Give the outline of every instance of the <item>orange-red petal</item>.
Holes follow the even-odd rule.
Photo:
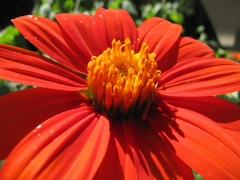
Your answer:
[[[224,128],[224,129],[229,135],[229,136],[239,144],[240,144],[240,107],[237,105],[222,99],[214,97],[193,97],[189,98],[169,97],[160,97],[165,100],[172,105],[192,110],[201,114],[202,114],[217,123]]]
[[[125,119],[121,119],[121,121],[113,123],[111,127],[111,136],[109,146],[107,152],[99,169],[94,179],[145,179],[150,179],[152,178],[150,170],[146,161],[142,153],[137,145],[137,140],[134,136],[133,138],[131,130],[129,127],[129,123]],[[114,164],[114,168],[109,171],[109,163]]]
[[[110,138],[107,151],[96,174],[95,175],[94,179],[114,179],[116,180],[121,179],[119,180],[124,179],[125,175],[124,176],[126,159],[130,156],[132,156],[132,154],[130,155],[126,150],[127,145],[125,142],[125,138],[121,121],[117,121],[113,123],[115,124],[111,124],[110,133]],[[109,165],[113,165],[112,166],[111,170],[109,170]]]
[[[76,71],[78,71],[82,73],[87,73],[86,71],[86,67],[84,61],[81,56],[79,56],[73,52],[71,48],[66,42],[63,37],[60,29],[58,24],[55,22],[46,18],[38,16],[30,15],[28,16],[24,16],[11,20],[24,37],[42,51],[47,54],[55,60]]]
[[[166,72],[161,75],[158,85],[158,92],[162,95],[166,96],[191,97],[208,96],[222,94],[231,92],[236,91],[240,89],[240,83],[239,79],[240,75],[240,64],[230,60],[217,58],[196,58],[194,59],[189,59],[178,63],[172,68]]]
[[[164,139],[161,139],[151,127],[149,123],[140,119],[136,118],[131,118],[129,122],[124,120],[120,122],[114,122],[111,127],[111,136],[109,146],[107,152],[99,169],[94,179],[144,179],[193,179],[192,171],[181,159],[177,157],[175,153],[165,144]],[[109,164],[114,164],[114,168],[109,171]]]
[[[0,97],[0,107],[1,111],[0,118],[0,159],[6,158],[8,154],[19,141],[33,129],[38,125],[47,119],[61,112],[75,107],[81,103],[88,101],[82,96],[76,92],[70,92],[53,90],[38,88],[34,88],[32,89],[28,89],[5,95]]]
[[[158,69],[159,69],[163,72],[170,68],[171,67],[176,63],[177,59],[177,53],[176,51],[178,47],[178,42],[180,34],[182,30],[182,28],[180,25],[174,24],[162,18],[155,17],[147,20],[142,23],[138,28],[138,40],[137,45],[138,49],[141,47],[142,43],[146,42],[149,46],[149,52],[153,52],[156,53],[156,60],[158,63]]]
[[[211,58],[215,57],[215,53],[214,52],[209,46],[202,42],[198,40],[188,37],[181,37],[178,49],[178,53],[177,60],[178,62],[186,60],[200,57],[203,58]]]
[[[13,46],[0,44],[0,67],[1,73],[0,77],[8,80],[20,83],[25,84],[47,88],[65,90],[80,90],[86,87],[86,80],[81,77],[75,73],[63,66],[51,60],[36,53],[20,48],[15,47]]]
[[[240,147],[229,136],[220,125],[217,124],[210,119],[196,112],[186,109],[178,107],[171,107],[175,110],[170,114],[164,115],[161,110],[156,110],[151,112],[149,120],[152,126],[159,135],[159,136],[164,137],[166,142],[170,148],[172,148],[181,159],[205,178],[212,179],[210,178],[223,179],[232,179],[240,177],[240,172],[239,174],[238,168],[240,165]]]
[[[20,142],[10,154],[0,172],[0,177],[4,179],[17,179],[15,178],[23,179],[30,178],[34,179],[38,178],[42,179],[47,177],[51,179],[61,178],[66,179],[91,179],[97,170],[105,154],[108,145],[109,129],[109,121],[103,116],[98,116],[93,107],[82,105],[82,106],[60,113],[44,122],[34,130]]]
[[[127,38],[129,38],[134,46],[137,38],[137,32],[135,24],[130,15],[124,10],[113,10],[109,9],[107,10],[102,8],[98,8],[94,16],[93,17],[93,24],[94,34],[96,39],[96,43],[100,48],[102,52],[108,48],[109,47],[111,47],[111,43],[113,39],[120,40],[122,43]]]
[[[129,125],[130,131],[132,135],[131,138],[135,140],[137,144],[136,144],[135,148],[139,149],[145,157],[151,173],[154,179],[193,179],[192,169],[184,163],[175,153],[175,152],[166,145],[163,138],[157,135],[157,134],[152,128],[148,121],[143,121],[140,119],[131,119]],[[151,175],[148,179],[152,179]],[[144,163],[141,163],[143,167]]]
[[[94,36],[93,27],[93,16],[88,15],[84,14],[61,14],[63,13],[55,15],[55,17],[60,25],[61,26],[59,26],[62,31],[62,35],[66,42],[71,48],[74,53],[78,55],[81,59],[82,63],[85,63],[85,68],[87,67],[87,63],[90,61],[92,56],[97,56],[102,53],[101,52]]]

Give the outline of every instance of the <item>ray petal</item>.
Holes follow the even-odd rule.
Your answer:
[[[122,119],[121,121],[114,122],[111,126],[111,136],[109,145],[108,150],[99,169],[97,175],[96,173],[95,179],[114,179],[118,180],[127,179],[151,179],[151,173],[146,161],[138,146],[138,141],[134,135],[135,132],[132,132],[132,128],[126,120]],[[109,164],[114,164],[114,168],[109,171]]]
[[[137,128],[133,121],[135,121],[135,118],[131,118],[129,121],[128,126],[128,130],[130,142],[130,146],[132,150],[133,154],[133,158],[134,160],[137,173],[137,179],[147,180],[148,179],[153,179],[151,170],[150,169],[148,162],[146,159],[145,155],[142,151],[140,145],[140,140],[136,133],[137,133]],[[138,121],[140,120],[141,122],[141,119],[137,119]]]
[[[36,53],[20,48],[8,45],[0,45],[0,64],[1,78],[16,82],[23,84],[48,88],[58,89],[65,90],[78,90],[82,89],[86,87],[86,80],[81,77],[75,73],[63,66]]]
[[[151,113],[151,118],[148,119],[152,126],[159,135],[159,136],[164,137],[166,142],[169,146],[183,161],[200,174],[205,178],[210,179],[214,178],[219,179],[232,179],[240,177],[240,172],[239,174],[238,168],[240,165],[240,148],[228,135],[221,126],[217,124],[205,116],[193,111],[183,108],[175,107],[175,111],[171,114],[163,116],[162,112],[160,110]]]
[[[159,69],[163,72],[170,68],[171,67],[176,63],[177,59],[177,50],[179,41],[179,37],[182,30],[182,27],[179,25],[171,23],[162,18],[160,18],[154,17],[147,20],[142,23],[138,28],[138,48],[140,48],[141,44],[145,42],[149,45],[149,52],[152,53],[156,53],[156,60],[158,63],[158,69]]]
[[[76,54],[80,57],[82,57],[82,59],[86,65],[87,67],[87,63],[91,60],[92,55],[96,56],[100,54],[101,54],[99,47],[94,36],[93,27],[93,17],[89,15],[83,14],[57,14],[55,17],[59,23],[61,29],[63,33],[63,36],[67,43],[75,53]]]
[[[152,179],[193,179],[193,176],[191,168],[186,165],[180,158],[178,158],[176,154],[164,143],[163,138],[159,138],[159,137],[156,133],[151,127],[151,126],[147,121],[143,121],[140,119],[135,119],[135,121],[130,121],[130,124],[134,124],[131,126],[135,126],[131,129],[131,131],[139,141],[138,148],[140,148],[146,159],[149,166],[151,170],[151,173],[154,178]]]
[[[214,52],[209,46],[202,42],[198,40],[188,37],[181,37],[180,40],[178,53],[177,60],[179,62],[185,60],[191,59],[199,57],[206,58],[211,58],[215,57],[215,53]]]
[[[84,65],[84,60],[81,59],[81,57],[74,53],[63,38],[59,27],[57,23],[46,18],[45,18],[38,16],[30,15],[32,16],[22,16],[12,20],[12,21],[17,28],[23,35],[23,36],[33,44],[39,49],[50,56],[51,57],[55,60],[66,66],[82,73],[86,73],[86,68]]]
[[[123,43],[126,38],[129,38],[134,46],[137,38],[137,32],[135,24],[130,15],[124,10],[112,10],[110,9],[106,10],[102,8],[98,8],[93,18],[93,26],[96,39],[99,46],[102,52],[103,51],[105,50],[109,47],[111,47],[111,43],[113,39],[119,40]]]
[[[87,102],[87,100],[77,92],[70,92],[53,90],[38,88],[34,88],[32,89],[28,89],[5,95],[0,97],[0,107],[1,111],[0,118],[1,119],[0,124],[0,159],[6,158],[6,156],[21,139],[28,133],[33,129],[43,122],[44,120],[61,112],[72,108],[80,104],[80,101]]]
[[[97,113],[94,112],[95,108],[87,106],[82,106],[59,114],[49,119],[41,124],[41,128],[37,128],[24,138],[12,152],[6,161],[1,171],[2,175],[8,175],[8,178],[15,178],[17,177],[21,179],[30,178],[34,179],[38,178],[42,179],[46,176],[51,179],[59,178],[74,179],[91,179],[97,170],[106,151],[108,144],[109,131],[108,120],[102,116],[98,117]],[[5,171],[11,172],[11,174],[4,174]],[[12,167],[14,170],[10,171]]]
[[[124,173],[125,165],[124,167],[125,161],[125,156],[129,156],[125,150],[125,143],[123,129],[122,125],[120,121],[117,121],[113,123],[115,124],[111,124],[110,132],[111,132],[110,138],[107,151],[103,160],[94,178],[95,179],[111,179],[120,180],[124,179]],[[110,171],[109,168],[109,164],[115,165],[114,166]]]
[[[180,62],[168,71],[162,74],[159,81],[159,87],[158,92],[162,95],[168,96],[191,97],[195,96],[195,97],[216,95],[221,94],[232,92],[236,91],[240,89],[240,84],[239,80],[240,74],[240,64],[230,60],[218,58],[197,58],[193,59],[190,59]]]
[[[185,99],[178,97],[162,97],[160,98],[165,100],[169,103],[175,106],[191,110],[197,112],[206,116],[217,123],[225,129],[226,133],[228,133],[231,137],[233,139],[239,144],[240,144],[240,108],[239,106],[225,100],[219,98],[213,97],[197,97],[183,98]]]

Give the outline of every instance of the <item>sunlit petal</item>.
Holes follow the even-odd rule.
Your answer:
[[[111,43],[113,39],[119,40],[123,42],[126,38],[130,39],[134,46],[137,38],[137,32],[136,27],[134,22],[130,16],[126,11],[122,10],[112,10],[110,9],[106,10],[102,8],[98,8],[94,16],[93,17],[93,22],[94,34],[96,38],[96,44],[98,44],[102,52],[103,51],[107,49],[107,48],[111,46]]]
[[[185,60],[191,59],[199,57],[204,58],[210,58],[215,57],[214,51],[208,46],[202,42],[199,41],[189,37],[181,37],[180,40],[178,53],[177,60],[179,62]]]
[[[59,23],[60,24],[60,28],[63,32],[63,36],[67,43],[75,53],[76,54],[80,57],[81,57],[81,62],[84,63],[85,69],[87,65],[87,64],[93,55],[98,55],[101,53],[95,38],[93,35],[94,34],[93,29],[93,17],[89,15],[83,14],[57,14],[55,17]]]
[[[81,57],[74,53],[68,45],[64,40],[63,38],[59,27],[58,24],[46,18],[41,17],[32,15],[28,16],[23,16],[12,20],[13,23],[24,36],[24,37],[38,48],[51,57],[57,61],[73,69],[82,73],[86,73],[86,69],[84,65],[84,62],[81,61]]]
[[[159,81],[159,93],[163,95],[169,96],[190,97],[208,96],[222,94],[231,92],[240,89],[240,84],[239,80],[240,74],[240,65],[237,63],[230,60],[223,59],[207,58],[197,58],[193,59],[182,61],[177,64],[171,69],[162,75]]]
[[[8,79],[8,80],[20,83],[25,84],[47,88],[66,90],[80,90],[86,87],[86,81],[75,73],[63,66],[36,53],[23,49],[12,46],[6,45],[0,45],[0,66],[1,72],[0,77]]]
[[[172,104],[172,105],[192,110],[193,111],[200,113],[219,124],[219,125],[223,127],[227,134],[228,132],[230,136],[230,137],[235,140],[239,145],[240,141],[240,107],[234,104],[222,99],[214,97],[195,97],[187,98],[167,97],[163,97],[161,98],[167,101],[167,102]]]
[[[138,48],[141,48],[140,47],[143,42],[147,42],[149,45],[149,51],[152,52],[156,53],[156,60],[158,63],[158,68],[163,72],[168,69],[176,63],[177,57],[176,58],[177,53],[176,51],[178,43],[179,36],[182,30],[181,26],[177,25],[178,24],[173,24],[161,18],[150,18],[142,23],[138,28]]]
[[[182,160],[199,173],[205,178],[228,179],[232,179],[240,176],[238,169],[240,162],[240,149],[238,145],[225,133],[223,129],[220,125],[216,124],[208,118],[196,112],[183,108],[175,107],[175,112],[171,115],[165,116],[161,115],[161,111],[157,111],[153,112],[149,120],[152,126],[159,135],[159,136],[164,137],[166,142],[172,150],[176,151],[176,153]]]
[[[47,119],[57,114],[70,109],[74,108],[79,105],[79,103],[87,102],[87,99],[76,92],[72,92],[60,91],[45,89],[38,88],[34,88],[5,95],[0,97],[0,107],[1,111],[0,118],[0,155],[0,159],[6,158],[6,156],[20,140],[32,130]]]
[[[40,173],[40,177],[44,177],[47,173],[51,177],[76,179],[76,177],[91,177],[97,169],[102,157],[104,156],[108,141],[108,122],[104,117],[97,118],[97,115],[92,107],[82,106],[59,114],[48,120],[43,123],[22,140],[12,152],[11,158],[6,161],[6,169],[3,168],[1,172],[7,171],[11,171],[11,174],[5,174],[5,178],[24,178],[24,177],[33,178]],[[14,166],[7,166],[8,163],[12,164],[12,161],[20,163],[15,165],[19,167],[14,169]],[[99,146],[101,143],[102,151],[99,148],[97,152],[93,153],[94,148]],[[89,172],[88,166],[91,166],[92,173]],[[94,163],[88,163],[91,157]],[[60,159],[62,165],[56,166],[56,162],[58,165]],[[37,137],[40,141],[35,141]],[[28,149],[24,150],[27,145]],[[94,164],[96,165],[94,169]]]

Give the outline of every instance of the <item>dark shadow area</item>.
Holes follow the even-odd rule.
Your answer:
[[[32,0],[26,0],[22,1],[16,0],[7,0],[5,1],[0,1],[0,30],[4,29],[7,26],[11,24],[11,19],[16,17],[19,16],[23,15],[30,14],[34,5],[34,1]]]

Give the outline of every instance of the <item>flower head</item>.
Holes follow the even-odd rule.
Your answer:
[[[139,52],[135,53],[132,47],[131,41],[127,38],[122,45],[120,41],[112,40],[112,47],[105,50],[102,54],[97,57],[93,56],[87,67],[88,73],[87,79],[89,91],[94,103],[99,109],[104,111],[110,117],[122,116],[126,119],[134,113],[141,113],[145,120],[149,108],[155,99],[158,80],[159,80],[160,72],[157,68],[157,64],[155,61],[155,53],[150,54],[148,51],[148,47],[146,43],[142,45]]]
[[[240,107],[214,96],[230,92],[240,90],[240,65],[228,59],[215,58],[212,50],[206,45],[196,40],[186,37],[180,37],[182,27],[157,17],[151,18],[145,21],[137,28],[128,13],[123,10],[106,10],[99,7],[94,16],[82,14],[56,14],[56,22],[37,16],[24,16],[14,19],[13,23],[28,40],[51,58],[49,58],[27,50],[7,45],[0,45],[0,77],[21,83],[32,85],[37,87],[16,92],[0,97],[0,107],[2,111],[0,117],[0,157],[6,160],[0,172],[0,179],[131,179],[193,179],[192,168],[206,178],[227,179],[239,178],[240,154]]]

